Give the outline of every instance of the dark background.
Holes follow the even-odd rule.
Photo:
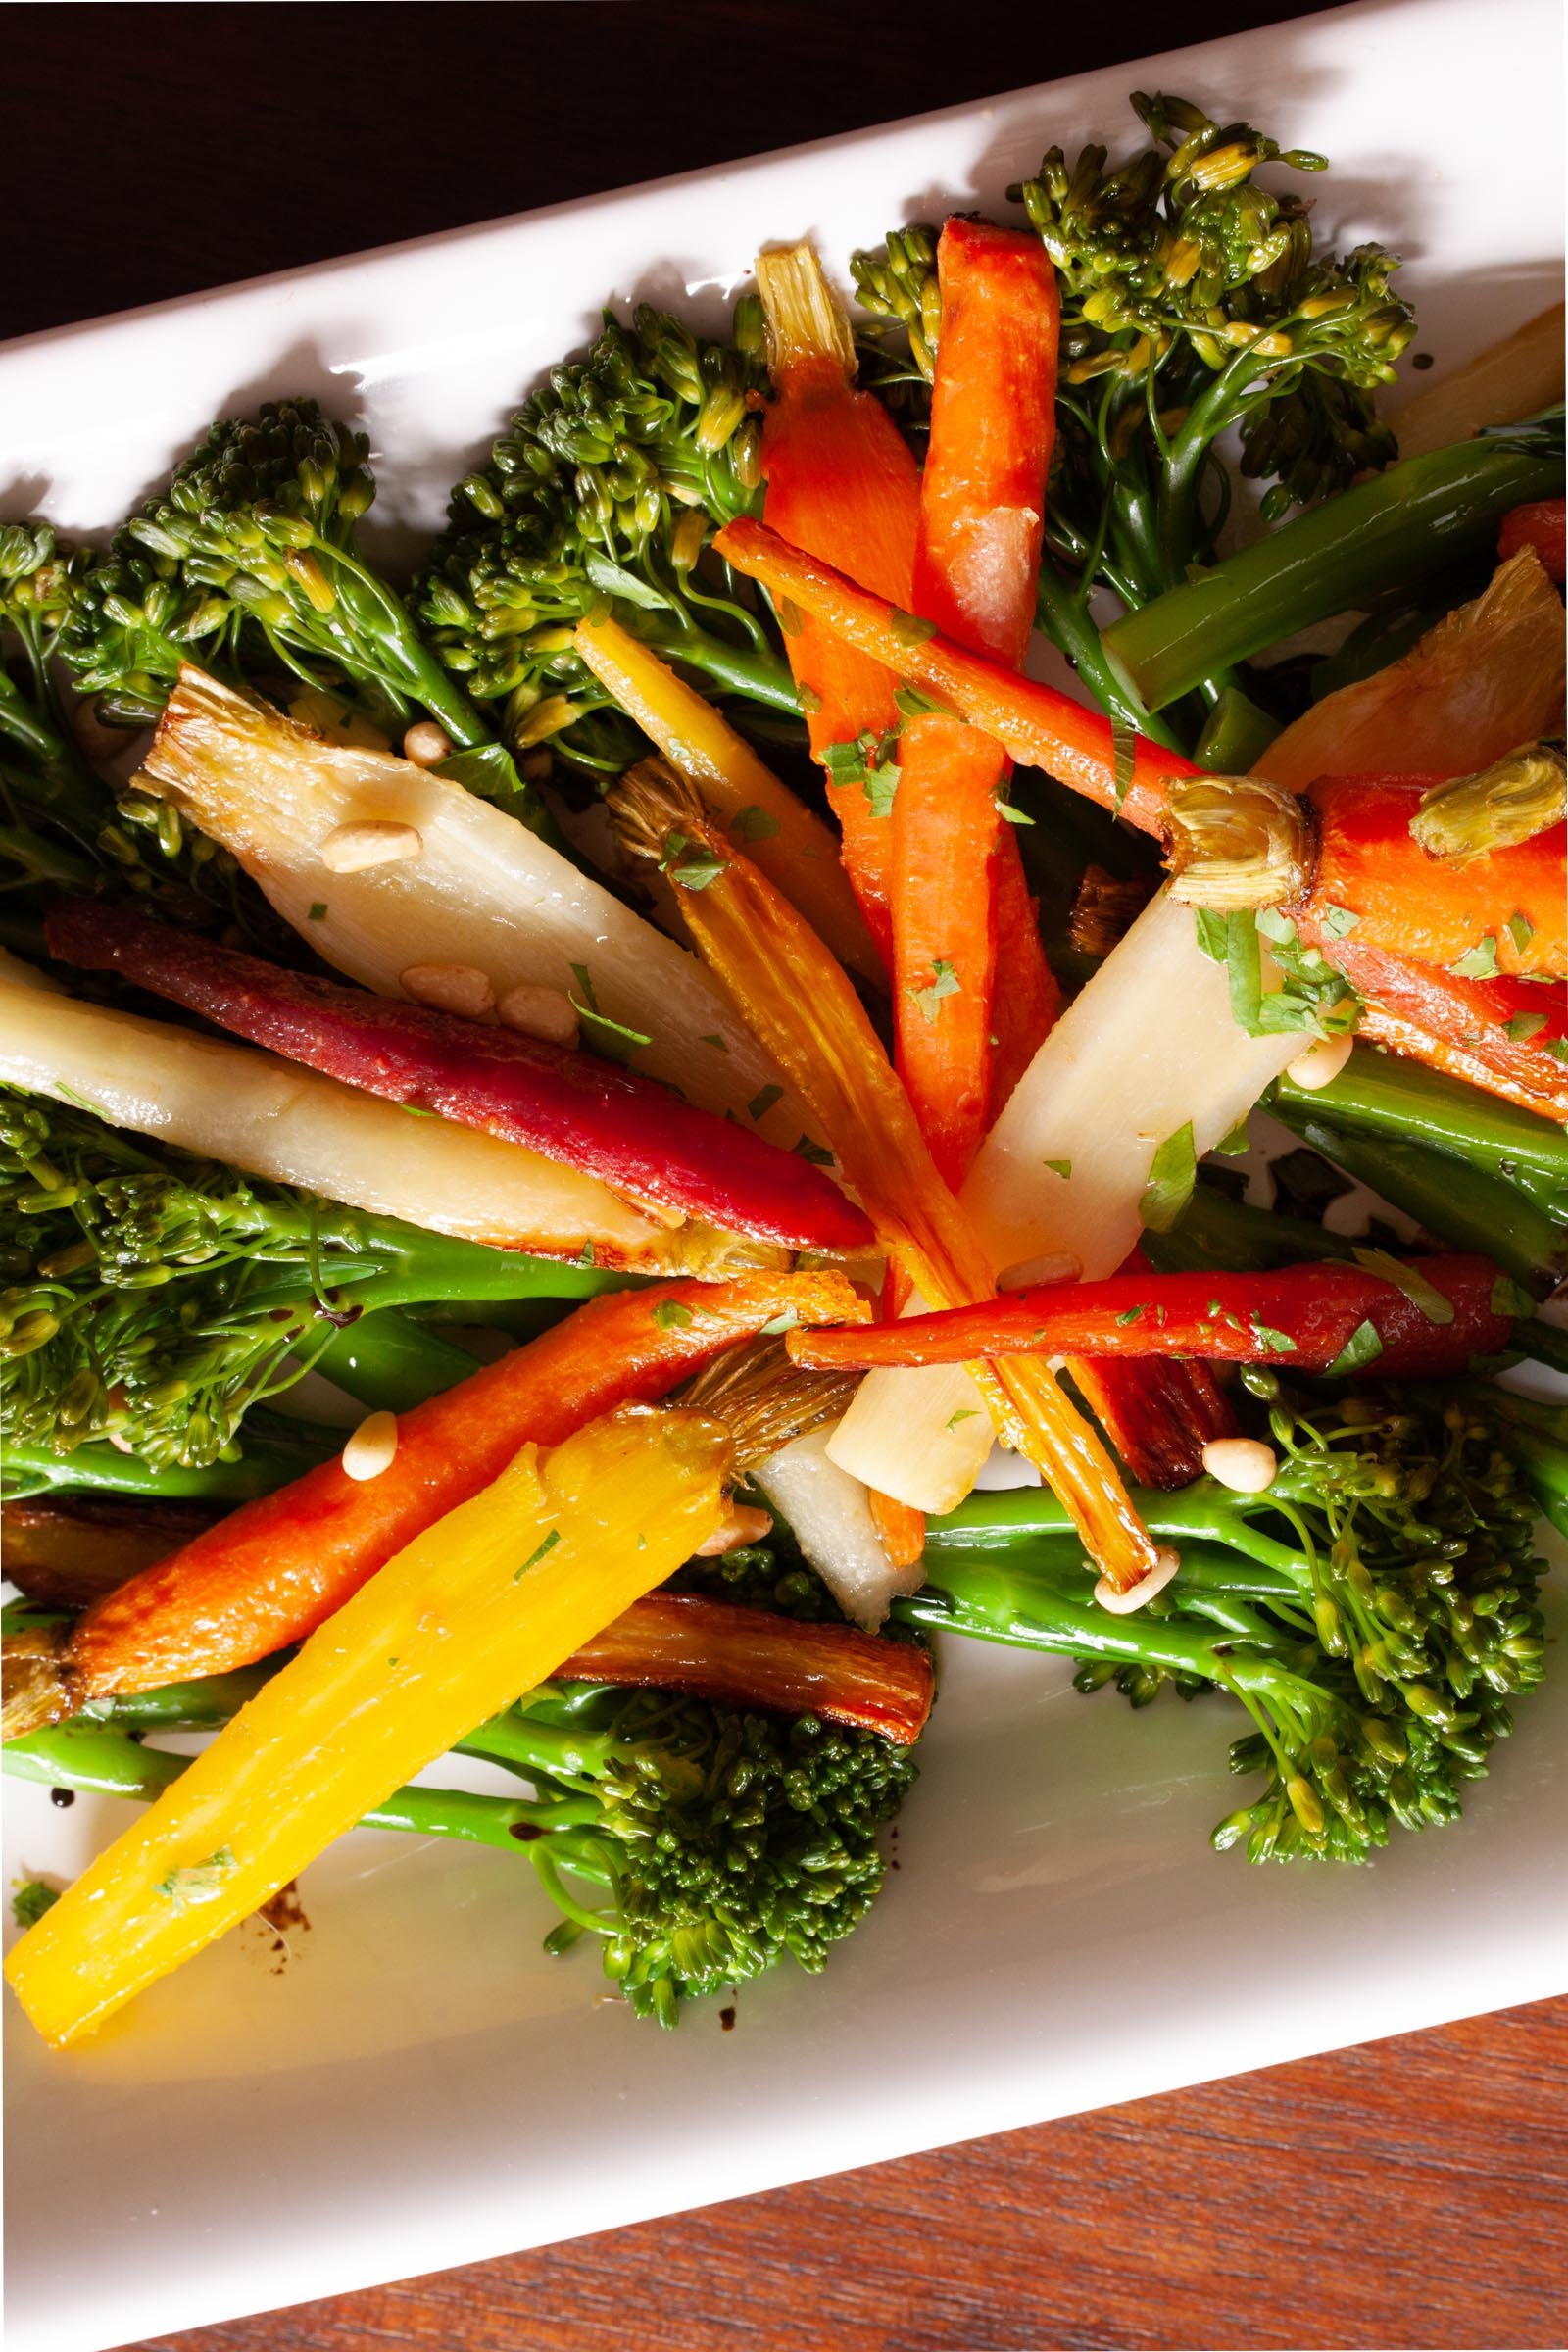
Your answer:
[[[190,2352],[642,2352],[655,2345],[760,2352],[1044,2352],[1044,2347],[1560,2347],[1568,2337],[1561,2252],[1568,2239],[1568,2002],[1557,2002],[409,2284],[212,2329],[179,2341]],[[312,5],[7,6],[0,17],[7,156],[0,275],[0,338],[966,100],[1306,12],[1272,0],[1198,0],[1189,8],[868,0],[719,0]],[[890,2013],[888,2065],[919,2065],[900,2040]],[[288,2291],[289,2248],[277,2247],[278,2293]]]
[[[1053,0],[407,0],[401,5],[259,1],[254,5],[0,5],[0,85],[10,87],[0,339],[307,263],[902,117],[1308,13],[1282,0],[1200,0],[1174,9],[1137,0],[1061,7]]]

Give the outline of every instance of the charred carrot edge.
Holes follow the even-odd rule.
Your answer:
[[[1499,561],[1505,562],[1528,546],[1533,548],[1551,578],[1562,584],[1568,565],[1568,528],[1565,524],[1565,501],[1561,499],[1529,503],[1513,509],[1504,516],[1498,540]]]
[[[1376,1362],[1378,1376],[1435,1377],[1465,1372],[1473,1355],[1493,1354],[1506,1346],[1513,1326],[1512,1295],[1490,1258],[1457,1254],[1408,1260],[1408,1288],[1354,1264],[1316,1262],[1260,1273],[1135,1274],[1095,1283],[1035,1289],[947,1313],[841,1333],[794,1332],[788,1344],[794,1360],[816,1369],[964,1362],[975,1356],[1067,1350],[1088,1357],[1139,1358],[1195,1355],[1211,1362],[1283,1363],[1301,1373],[1321,1373],[1332,1367],[1367,1325],[1379,1343],[1361,1360]]]
[[[673,1690],[735,1708],[760,1708],[798,1716],[809,1714],[871,1731],[902,1745],[919,1738],[930,1710],[935,1679],[929,1654],[916,1644],[867,1635],[856,1627],[797,1622],[755,1608],[703,1595],[657,1592],[639,1600],[558,1668],[559,1677]]]
[[[853,564],[858,576],[903,607],[910,602],[919,507],[919,469],[901,433],[875,394],[855,389],[856,359],[849,321],[810,245],[803,242],[758,255],[758,283],[767,320],[774,400],[764,413],[762,454],[766,511],[781,531],[834,563]],[[896,676],[809,616],[790,611],[787,599],[779,608],[791,668],[806,710],[812,753],[820,761],[836,746],[897,728]],[[841,826],[844,863],[885,964],[890,960],[888,822],[861,782],[835,783],[829,770],[828,798]]]
[[[680,1100],[666,1087],[585,1054],[452,1014],[273,966],[247,954],[97,902],[72,902],[53,908],[45,924],[52,955],[87,969],[111,970],[261,1046],[359,1089],[521,1145],[593,1175],[623,1194],[788,1248],[838,1250],[866,1246],[870,1226],[822,1170],[748,1130]]]
[[[1412,837],[1409,824],[1434,777],[1350,776],[1317,781],[1309,795],[1317,819],[1316,870],[1309,896],[1295,912],[1298,920],[1335,923],[1339,909],[1354,915],[1354,942],[1388,951],[1413,961],[1447,966],[1473,955],[1504,975],[1562,975],[1568,968],[1568,826],[1558,821],[1523,842],[1463,860],[1432,856]]]
[[[1056,690],[1017,675],[985,657],[973,654],[760,522],[744,517],[721,530],[714,543],[731,565],[900,675],[935,695],[993,737],[1021,764],[1040,767],[1142,829],[1159,834],[1170,783],[1204,772],[1178,755],[1141,736],[1130,739],[1119,764],[1109,722]],[[1118,794],[1118,768],[1127,789]]]
[[[374,1481],[355,1482],[335,1458],[269,1496],[253,1501],[120,1587],[78,1619],[62,1651],[62,1713],[98,1696],[147,1690],[253,1662],[309,1634],[417,1534],[493,1481],[525,1441],[556,1446],[593,1419],[624,1404],[653,1402],[725,1348],[780,1317],[861,1316],[866,1310],[850,1284],[835,1273],[760,1276],[723,1285],[675,1282],[597,1298],[543,1335],[400,1418],[397,1454]]]

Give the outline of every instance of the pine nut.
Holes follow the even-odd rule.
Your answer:
[[[404,759],[425,769],[433,768],[452,756],[455,748],[452,740],[441,726],[432,720],[424,719],[412,724],[405,733],[402,748]]]
[[[421,834],[414,826],[394,820],[368,820],[345,823],[333,828],[322,842],[319,853],[321,861],[333,873],[348,873],[419,856],[423,846]]]
[[[577,1012],[566,993],[545,986],[520,984],[507,991],[498,1002],[497,1012],[500,1023],[520,1033],[548,1042],[573,1048],[578,1042],[580,1024]]]
[[[1294,1084],[1310,1091],[1316,1091],[1329,1085],[1345,1069],[1353,1050],[1353,1038],[1347,1036],[1318,1040],[1287,1065],[1286,1075]]]
[[[1173,1546],[1157,1546],[1155,1556],[1155,1566],[1126,1592],[1117,1592],[1104,1576],[1098,1580],[1094,1590],[1094,1600],[1111,1614],[1131,1615],[1165,1588],[1177,1573],[1180,1565],[1180,1554]]]
[[[344,1473],[355,1482],[366,1482],[378,1477],[389,1468],[396,1454],[399,1439],[398,1419],[391,1411],[379,1410],[368,1415],[352,1434],[343,1447],[341,1459]]]
[[[1205,1472],[1232,1491],[1244,1494],[1262,1494],[1274,1483],[1279,1467],[1276,1452],[1267,1443],[1253,1439],[1234,1437],[1210,1441],[1202,1447],[1201,1458]]]
[[[698,1548],[695,1556],[713,1557],[721,1556],[739,1547],[763,1542],[772,1531],[772,1516],[764,1510],[737,1504],[732,1506],[726,1518]]]
[[[495,993],[487,976],[476,967],[458,963],[431,963],[409,966],[399,973],[399,984],[409,998],[427,1006],[474,1019],[495,1009]]]

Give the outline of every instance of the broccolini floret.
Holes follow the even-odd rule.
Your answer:
[[[744,722],[764,732],[799,710],[774,626],[744,602],[729,574],[704,551],[714,529],[760,503],[761,329],[755,300],[738,305],[732,343],[697,338],[680,322],[643,305],[627,327],[607,314],[601,338],[586,359],[559,367],[516,413],[482,466],[463,479],[453,494],[450,531],[416,589],[415,604],[442,659],[481,705],[499,705],[505,738],[518,748],[548,741],[562,757],[592,772],[617,773],[649,748],[571,649],[572,628],[604,610],[738,705]]]
[[[1181,98],[1135,95],[1133,105],[1156,143],[1107,174],[1105,148],[1087,146],[1072,166],[1058,147],[1046,154],[1037,176],[1011,188],[1056,266],[1061,303],[1061,366],[1040,623],[1117,716],[1160,733],[1102,656],[1088,599],[1098,586],[1135,610],[1187,579],[1191,565],[1210,562],[1230,505],[1229,479],[1216,444],[1230,428],[1241,429],[1243,472],[1265,482],[1264,519],[1325,496],[1396,455],[1392,433],[1374,416],[1373,392],[1389,381],[1415,326],[1410,310],[1390,288],[1396,258],[1371,244],[1339,259],[1315,252],[1304,201],[1260,187],[1253,175],[1265,163],[1317,172],[1325,159],[1280,145],[1245,122],[1222,125]],[[882,252],[855,257],[857,291],[874,318],[861,337],[868,378],[917,421],[941,328],[935,231],[919,226],[892,234]],[[1217,677],[1204,692],[1211,703],[1229,681]]]
[[[451,1239],[364,1213],[131,1137],[79,1110],[5,1088],[0,1096],[0,1374],[13,1492],[39,1482],[28,1453],[70,1457],[103,1439],[156,1470],[192,1470],[238,1458],[241,1426],[252,1407],[291,1386],[312,1364],[339,1374],[364,1404],[401,1409],[462,1377],[473,1359],[397,1311],[403,1304],[565,1298],[612,1285],[614,1278]]]
[[[1532,1504],[1504,1421],[1483,1397],[1446,1399],[1418,1388],[1376,1391],[1331,1403],[1302,1403],[1266,1371],[1245,1376],[1263,1403],[1281,1470],[1266,1493],[1241,1495],[1207,1477],[1175,1494],[1140,1497],[1150,1531],[1180,1546],[1182,1569],[1167,1589],[1134,1616],[1112,1617],[1094,1606],[1092,1579],[1053,1498],[1033,1491],[975,1497],[931,1529],[926,1591],[895,1606],[911,1623],[1077,1657],[1082,1690],[1113,1681],[1140,1706],[1170,1680],[1185,1695],[1215,1689],[1243,1705],[1254,1725],[1230,1750],[1234,1771],[1266,1774],[1264,1789],[1218,1825],[1216,1845],[1245,1844],[1250,1858],[1365,1860],[1396,1825],[1414,1830],[1456,1818],[1465,1781],[1484,1775],[1491,1747],[1513,1728],[1509,1703],[1537,1687],[1544,1665]]]

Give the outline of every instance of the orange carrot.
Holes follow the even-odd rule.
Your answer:
[[[1203,772],[1186,759],[1143,737],[1132,738],[1120,762],[1108,720],[1049,686],[1013,674],[992,660],[969,652],[822,560],[791,544],[765,523],[743,517],[722,529],[713,544],[735,569],[761,582],[772,595],[823,623],[858,652],[887,663],[900,677],[927,690],[997,740],[1020,764],[1039,767],[1145,831],[1160,831],[1169,785]]]
[[[914,574],[915,609],[953,639],[1016,670],[1021,664],[1033,630],[1046,482],[1054,439],[1059,314],[1054,270],[1037,236],[955,217],[944,227],[937,254],[942,315],[932,398],[930,441],[921,493],[921,535]]]
[[[254,1662],[308,1635],[426,1528],[492,1483],[525,1441],[551,1447],[619,1405],[654,1401],[722,1349],[786,1313],[799,1321],[865,1312],[851,1285],[835,1274],[767,1274],[720,1286],[678,1281],[599,1297],[536,1339],[401,1417],[394,1460],[376,1479],[355,1482],[336,1457],[272,1494],[254,1500],[109,1593],[77,1620],[61,1651],[57,1718],[96,1697],[142,1690]]]
[[[1559,499],[1528,503],[1512,510],[1504,517],[1498,541],[1498,559],[1505,562],[1526,546],[1533,546],[1548,575],[1561,584],[1568,568],[1568,535],[1565,531],[1565,500]]]
[[[1306,917],[1297,925],[1304,944],[1315,946],[1335,963],[1367,1002],[1358,1032],[1365,1038],[1557,1121],[1568,1122],[1568,983],[1514,978],[1469,979],[1433,964],[1419,963],[1360,940],[1356,933],[1338,939]]]
[[[763,1610],[703,1595],[656,1592],[639,1599],[560,1666],[559,1677],[670,1690],[707,1697],[722,1706],[814,1715],[877,1732],[900,1745],[917,1740],[930,1710],[934,1680],[929,1653],[915,1644],[868,1635],[857,1627],[787,1620]]]
[[[1317,858],[1311,893],[1297,915],[1335,926],[1334,908],[1355,914],[1354,941],[1421,962],[1450,967],[1471,958],[1475,977],[1488,976],[1485,966],[1504,975],[1562,975],[1568,968],[1568,826],[1558,820],[1524,841],[1462,859],[1430,855],[1411,837],[1410,822],[1436,778],[1400,776],[1351,776],[1318,780],[1309,790],[1317,820]]]
[[[946,714],[926,714],[907,720],[900,744],[900,774],[893,827],[894,1010],[898,1067],[943,1180],[956,1192],[985,1131],[991,1088],[992,1000],[997,945],[994,870],[1001,821],[996,806],[998,749],[984,734]]]
[[[764,508],[779,531],[833,563],[845,564],[902,609],[910,605],[919,494],[916,461],[876,395],[855,389],[856,357],[849,322],[808,243],[765,251],[758,257],[758,281],[767,318],[774,399],[763,419]],[[812,752],[817,759],[867,734],[878,739],[900,724],[893,695],[897,681],[879,661],[858,652],[813,617],[790,612],[787,597],[778,604],[792,671],[806,707]],[[828,797],[842,828],[844,861],[885,963],[891,960],[886,805],[859,780],[835,782],[829,769]]]

